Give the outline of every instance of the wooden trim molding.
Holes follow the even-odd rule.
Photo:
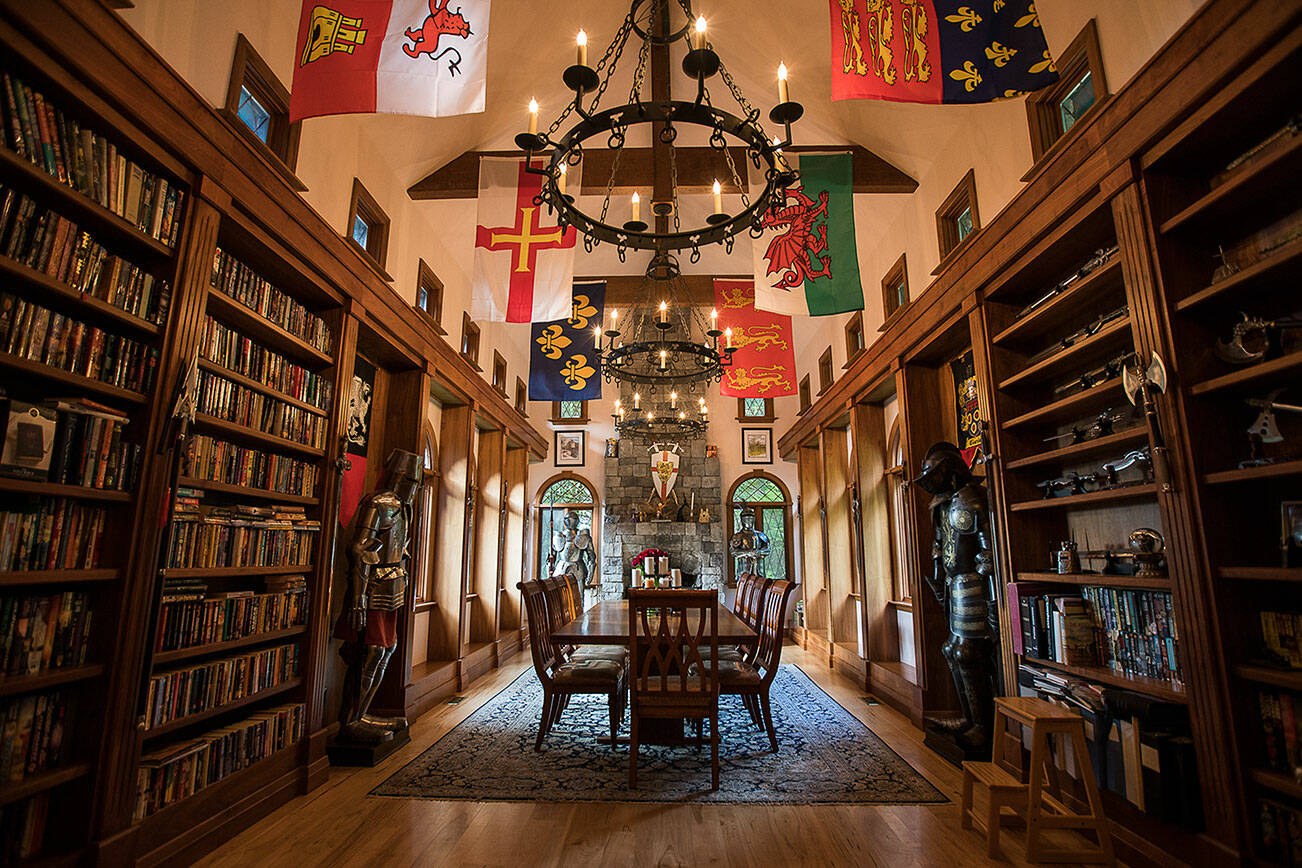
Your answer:
[[[364,254],[364,260],[368,261],[387,282],[392,279],[385,271],[390,225],[390,219],[359,179],[354,177],[348,216],[344,235],[352,245]],[[364,247],[354,239],[354,227],[358,217],[367,225],[367,239]]]
[[[302,192],[308,189],[295,174],[302,122],[289,122],[289,91],[257,52],[244,34],[238,33],[225,102],[219,112],[266,162],[296,191]],[[256,135],[238,115],[242,88],[246,89],[270,115],[266,141]]]
[[[748,398],[737,398],[737,421],[743,423],[771,423],[776,420],[774,402],[773,398],[762,398],[765,404],[765,409],[763,414],[757,416],[753,415],[747,415],[745,411],[745,403]]]
[[[589,401],[584,400],[577,402],[581,404],[579,417],[562,417],[561,404],[565,402],[557,401],[551,402],[551,416],[550,420],[553,424],[562,425],[585,425],[590,421],[589,414]]]
[[[1060,80],[1055,84],[1029,95],[1026,100],[1026,106],[1033,160],[1032,175],[1044,156],[1050,155],[1069,131],[1063,131],[1059,107],[1062,101],[1088,72],[1094,92],[1094,101],[1090,108],[1077,119],[1072,130],[1097,113],[1109,96],[1095,19],[1091,18],[1056,61]]]
[[[439,335],[447,335],[446,331],[441,324],[444,296],[444,284],[422,257],[418,262],[417,285],[414,306],[436,331]]]
[[[945,269],[951,260],[975,238],[981,227],[977,201],[974,167],[966,173],[936,211],[936,220],[939,249],[941,260],[932,275],[938,274]],[[970,231],[960,239],[959,233],[958,218],[966,211],[970,212],[972,226]]]

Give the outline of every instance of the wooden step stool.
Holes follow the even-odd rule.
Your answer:
[[[1085,740],[1084,721],[1078,713],[1036,697],[997,697],[995,701],[994,732],[997,738],[1007,731],[1008,720],[1031,728],[1032,734],[1029,768],[1029,791],[1026,806],[1027,836],[1027,860],[1033,862],[1097,862],[1116,864],[1108,825]],[[1056,788],[1057,780],[1049,749],[1049,737],[1056,732],[1070,738],[1077,776],[1085,790],[1090,814],[1073,814],[1056,800],[1047,800],[1042,790],[1047,780]],[[1097,848],[1048,849],[1043,839],[1044,830],[1056,828],[1073,829],[1093,829],[1097,838]]]
[[[1010,808],[1015,815],[1024,816],[1027,805],[1028,785],[1023,783],[1010,773],[991,762],[964,761],[962,765],[961,828],[972,828],[974,819],[979,826],[983,826],[987,837],[988,855],[992,859],[1000,857],[999,840],[1000,828],[1003,820],[1011,818],[1001,813],[1004,807]],[[978,783],[987,790],[988,796],[988,807],[984,821],[976,815],[973,806],[973,788]]]

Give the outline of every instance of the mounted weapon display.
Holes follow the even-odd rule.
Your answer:
[[[1049,346],[1032,356],[1026,363],[1028,367],[1052,356],[1057,353],[1074,345],[1078,342],[1096,334],[1110,323],[1127,316],[1129,312],[1128,304],[1101,315],[1097,319]]]
[[[1281,388],[1273,391],[1264,398],[1254,398],[1246,399],[1246,403],[1261,410],[1253,424],[1247,429],[1249,434],[1255,434],[1264,443],[1276,443],[1284,441],[1284,436],[1280,433],[1275,415],[1276,410],[1297,413],[1302,413],[1302,405],[1280,403],[1277,398],[1286,390]]]
[[[1046,479],[1036,484],[1043,494],[1044,499],[1084,494],[1089,492],[1110,490],[1145,484],[1154,481],[1154,467],[1151,450],[1148,446],[1126,453],[1120,458],[1105,463],[1096,471],[1089,473],[1072,472],[1063,476]],[[1122,479],[1121,471],[1136,468],[1140,472],[1137,479]]]
[[[1054,442],[1070,438],[1072,446],[1114,434],[1114,423],[1130,418],[1130,413],[1114,413],[1111,407],[1098,414],[1092,421],[1073,424],[1069,431],[1045,437],[1042,442]]]
[[[1079,280],[1106,264],[1118,251],[1118,245],[1098,249],[1076,270],[1053,286],[1050,290],[1018,312],[1015,318],[1020,319],[1042,306],[1065,291]]]
[[[1144,368],[1137,354],[1133,354],[1133,367],[1130,362],[1122,368],[1123,383],[1127,396],[1133,406],[1142,406],[1149,426],[1152,447],[1152,464],[1156,479],[1165,493],[1172,490],[1169,455],[1157,410],[1154,393],[1165,394],[1167,386],[1167,376],[1164,362],[1157,353],[1153,351],[1149,365]]]
[[[1132,353],[1124,353],[1087,372],[1072,380],[1054,387],[1053,394],[1055,399],[1064,398],[1076,393],[1090,388],[1119,376],[1124,366]]]
[[[1218,357],[1227,363],[1239,365],[1250,365],[1282,355],[1284,351],[1282,338],[1285,331],[1302,330],[1302,318],[1292,316],[1275,319],[1266,319],[1241,312],[1242,320],[1234,325],[1229,339],[1221,338],[1216,341],[1215,350]]]

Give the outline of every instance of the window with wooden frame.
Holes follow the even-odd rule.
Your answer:
[[[515,395],[514,406],[517,411],[523,415],[527,416],[527,388],[525,383],[521,378],[517,377],[515,383]]]
[[[820,357],[818,364],[819,384],[818,395],[822,395],[833,385],[834,377],[832,347],[828,346],[825,351]]]
[[[269,163],[300,192],[307,188],[294,176],[301,132],[301,122],[289,123],[289,92],[274,74],[242,32],[237,39],[225,103],[221,113],[267,158]]]
[[[600,550],[598,537],[599,523],[594,520],[599,511],[599,502],[593,486],[585,478],[570,472],[563,472],[544,482],[535,503],[537,536],[536,535],[537,576],[550,576],[555,568],[555,552],[552,545],[554,532],[563,528],[565,510],[572,510],[578,519],[578,530],[590,532],[595,552]],[[590,577],[589,582],[595,581],[595,577]]]
[[[775,420],[773,398],[752,397],[750,398],[738,398],[738,408],[737,421],[747,423],[767,423]]]
[[[810,384],[810,375],[806,374],[800,381],[798,387],[799,403],[800,409],[798,413],[802,415],[810,409],[812,405],[811,389]]]
[[[552,401],[552,415],[551,422],[559,424],[586,424],[589,420],[588,402],[584,400],[574,400],[570,401]]]
[[[447,333],[441,324],[444,286],[422,257],[418,263],[417,286],[416,290],[415,307],[423,312],[431,321],[437,332],[442,335]]]
[[[1108,95],[1095,20],[1091,19],[1055,63],[1060,77],[1057,83],[1029,95],[1026,104],[1032,149],[1033,161],[1038,164],[1071,129],[1096,106],[1101,104]]]
[[[898,318],[897,314],[907,308],[910,301],[907,273],[906,254],[902,254],[883,277],[881,282],[885,319],[880,330],[884,330]]]
[[[463,322],[460,352],[471,364],[477,370],[481,370],[478,365],[480,342],[480,329],[471,319],[468,313],[463,313]]]
[[[493,355],[494,355],[491,381],[493,388],[505,397],[507,393],[507,363],[504,357],[495,349]]]
[[[976,193],[974,169],[969,170],[936,212],[936,219],[941,263],[933,273],[938,273],[948,260],[980,227]]]
[[[372,263],[383,273],[386,262],[390,220],[358,178],[354,178],[347,224],[347,235],[354,244],[367,254]]]
[[[777,477],[759,470],[738,478],[729,492],[727,515],[729,523],[725,532],[729,539],[740,529],[743,513],[754,516],[754,528],[768,536],[770,546],[768,554],[759,566],[758,572],[767,578],[778,580],[788,578],[791,573],[791,537],[789,523],[791,500],[789,492]],[[737,559],[729,557],[727,561],[727,586],[735,588],[738,569]]]
[[[845,324],[846,355],[847,360],[843,368],[849,368],[861,353],[866,350],[866,342],[863,323],[863,311],[856,311]]]
[[[420,604],[434,599],[433,568],[437,534],[436,505],[438,501],[440,475],[438,471],[438,456],[437,441],[432,428],[426,423],[423,439],[422,458],[422,486],[419,493],[416,508],[417,540],[415,566],[414,599],[419,610]]]

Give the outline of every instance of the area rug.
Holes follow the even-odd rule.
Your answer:
[[[709,748],[698,753],[691,747],[642,747],[639,752],[639,789],[628,787],[628,747],[613,751],[595,740],[609,731],[607,705],[603,696],[576,696],[539,751],[533,750],[543,691],[532,669],[527,671],[373,791],[371,795],[440,800],[514,801],[693,802],[732,804],[895,804],[943,803],[949,800],[877,736],[793,665],[782,665],[771,689],[773,715],[781,751],[771,754],[766,733],[754,726],[737,696],[721,698],[721,787],[711,794]]]

